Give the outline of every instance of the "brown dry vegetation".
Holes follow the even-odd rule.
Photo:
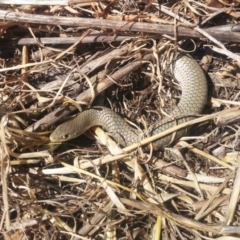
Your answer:
[[[0,5],[0,85],[1,141],[0,145],[1,167],[1,236],[7,239],[202,239],[240,239],[239,203],[240,161],[239,121],[240,57],[240,36],[238,22],[240,16],[239,3],[230,1],[195,1],[175,0],[166,2],[148,1],[87,1],[75,0],[66,5]],[[60,123],[79,112],[79,105],[83,109],[97,104],[109,107],[143,129],[169,114],[181,95],[180,88],[166,69],[171,61],[172,53],[177,50],[190,53],[203,68],[209,79],[209,98],[203,114],[188,124],[195,124],[189,134],[179,141],[160,151],[151,151],[136,145],[126,147],[122,150],[99,128],[93,129],[95,139],[90,139],[85,136],[60,144],[50,143],[48,138],[51,131]]]

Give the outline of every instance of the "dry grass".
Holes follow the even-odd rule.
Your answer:
[[[212,1],[213,2],[183,1],[170,2],[160,7],[156,1],[150,1],[146,4],[140,1],[120,1],[86,2],[76,1],[68,6],[0,5],[0,57],[1,143],[0,147],[1,165],[1,227],[2,237],[9,239],[136,239],[240,239],[239,202],[240,163],[239,118],[239,54],[238,32],[228,32],[222,28],[239,20],[239,13],[232,9],[239,7],[237,3]],[[191,132],[176,143],[158,152],[144,149],[137,144],[121,149],[99,128],[94,128],[88,135],[94,140],[83,136],[62,144],[49,143],[48,135],[57,125],[80,110],[95,104],[108,106],[125,117],[143,130],[166,115],[170,114],[180,96],[180,87],[172,78],[167,70],[176,49],[189,53],[198,61],[209,77],[209,99],[202,117],[168,130],[172,132],[181,127],[193,125]],[[163,136],[165,132],[143,140],[144,145]],[[160,35],[157,28],[165,29],[166,34]]]

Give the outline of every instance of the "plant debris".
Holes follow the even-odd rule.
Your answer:
[[[14,239],[121,239],[240,239],[239,203],[240,161],[239,120],[240,35],[238,21],[240,17],[239,1],[216,0],[206,1],[108,1],[72,0],[26,1],[7,0],[0,4],[0,83],[1,145],[0,143],[2,204],[0,225],[2,237]],[[202,67],[208,77],[209,97],[203,113],[192,120],[167,131],[175,132],[180,127],[193,126],[188,134],[160,151],[134,144],[121,149],[102,128],[96,126],[84,135],[64,143],[51,143],[48,136],[56,127],[81,111],[94,105],[109,107],[145,133],[151,125],[170,115],[181,97],[181,87],[170,74],[169,67],[176,51],[191,55]],[[165,132],[142,140],[145,145],[157,138],[164,136]]]

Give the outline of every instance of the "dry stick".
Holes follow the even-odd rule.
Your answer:
[[[62,6],[60,5],[67,6],[69,2],[69,0],[1,0],[1,4],[8,4],[6,5],[13,4],[17,4],[26,5],[24,4],[31,5],[57,5]]]
[[[191,151],[199,155],[205,157],[203,158],[209,159],[218,164],[228,168],[232,170],[236,169],[225,162],[223,161],[222,161],[215,157],[205,152],[200,150],[184,141],[180,141],[179,144],[183,147],[187,148]]]
[[[180,185],[184,187],[191,188],[191,189],[195,189],[195,185],[192,181],[186,180],[176,179],[178,178],[168,176],[166,175],[159,174],[159,182],[164,184],[167,185],[171,184],[172,185],[176,188],[175,185],[179,186]],[[200,188],[205,191],[214,192],[216,192],[219,187],[217,186],[212,185],[208,185],[204,183],[199,183]],[[225,188],[222,190],[222,194],[225,194],[230,195],[232,191],[233,190],[229,188]]]
[[[99,82],[95,88],[96,94],[96,95],[103,91],[109,87],[117,82],[125,76],[138,69],[144,62],[145,61],[135,61],[137,62],[132,62],[130,63],[126,66],[117,71],[111,75],[111,76],[104,79],[100,82]],[[91,98],[91,89],[88,89],[77,97],[76,100],[79,101],[83,101],[90,102]],[[149,57],[150,59],[151,55],[149,55],[143,58],[145,59]]]
[[[57,56],[54,60],[56,60],[60,59],[65,55],[75,48],[75,46],[76,48],[78,44],[82,42],[83,38],[87,35],[90,34],[91,30],[92,29],[88,29],[87,31],[82,34],[83,35],[79,37],[79,38],[73,45],[66,49]]]
[[[79,37],[47,37],[45,38],[38,38],[37,40],[32,38],[9,39],[10,43],[14,45],[36,45],[40,42],[43,44],[72,44],[79,40]],[[120,42],[124,41],[128,39],[132,39],[137,38],[136,35],[132,35],[122,36],[121,35],[117,36],[110,36],[103,34],[94,35],[90,34],[90,35],[84,37],[81,41],[81,43],[87,43],[106,42]],[[151,36],[147,36],[150,38],[158,38],[156,37],[158,36],[155,35]]]
[[[133,22],[99,19],[82,18],[70,17],[46,16],[43,15],[30,14],[0,10],[0,19],[5,20],[35,24],[59,25],[66,26],[72,26],[90,28],[105,28],[115,30],[124,31],[145,32],[149,33],[166,34],[174,36],[174,27],[170,25],[157,24],[138,22]],[[220,31],[205,29],[204,31],[213,37],[219,40],[223,41],[240,42],[240,34],[235,32],[224,31]],[[178,27],[178,36],[184,36],[190,38],[202,38],[203,36],[195,30],[190,28],[184,27]]]
[[[44,60],[44,61],[32,63],[28,63],[23,65],[19,65],[7,68],[2,68],[1,67],[0,72],[4,72],[12,70],[20,69],[25,68],[33,67],[38,65],[39,66],[49,63],[50,64],[54,61],[52,60]]]
[[[240,57],[232,52],[226,49],[219,48],[215,46],[209,45],[204,45],[210,47],[212,50],[218,53],[223,54],[239,62],[240,64]]]
[[[68,5],[76,4],[83,3],[99,2],[102,1],[100,2],[104,1],[102,2],[107,1],[109,0],[70,0],[68,1]]]
[[[239,184],[240,178],[240,161],[238,164],[238,167],[234,181],[233,190],[230,199],[228,207],[229,205],[229,207],[226,219],[226,224],[229,225],[232,223],[235,215],[236,207],[237,209],[237,204],[239,200],[240,192]]]
[[[5,227],[6,230],[9,230],[11,224],[10,217],[9,208],[10,210],[9,203],[10,203],[8,195],[8,184],[9,182],[7,181],[8,177],[9,167],[9,156],[8,156],[6,151],[4,148],[4,143],[1,142],[0,144],[0,148],[1,166],[1,170],[0,170],[2,182],[1,180],[1,185],[2,191],[1,189],[2,201],[2,211],[0,223],[0,227],[1,233]],[[1,126],[0,128],[1,136],[4,136],[4,128]]]
[[[104,0],[1,0],[1,4],[5,4],[10,5],[10,4],[33,5],[39,6],[42,5],[54,5],[63,6],[67,6],[75,4],[86,3],[97,2],[102,1]]]
[[[229,24],[231,25],[224,25],[216,26],[208,28],[210,30],[224,31],[231,32],[240,32],[240,24],[235,25]]]
[[[233,124],[239,122],[240,120],[240,111],[235,111],[237,112],[233,112],[228,115],[224,116],[221,116],[214,122],[216,126],[225,126],[229,124]]]
[[[8,197],[8,183],[9,185],[7,173],[8,174],[9,173],[10,159],[8,152],[7,141],[4,130],[7,122],[7,118],[6,115],[1,118],[0,123],[0,134],[1,138],[0,149],[0,155],[1,163],[0,168],[2,191],[2,199],[3,203],[2,212],[2,216],[0,222],[0,229],[1,233],[4,227],[7,231],[9,230],[11,221],[10,220],[10,213],[9,208],[10,210],[9,203],[10,203]]]
[[[199,220],[205,216],[210,212],[205,210],[209,209],[207,210],[211,209],[211,207],[209,208],[209,207],[215,198],[217,198],[217,197],[220,193],[225,187],[230,179],[234,177],[235,172],[234,171],[228,176],[227,176],[225,180],[212,195],[207,201],[197,214],[194,219],[197,220]]]

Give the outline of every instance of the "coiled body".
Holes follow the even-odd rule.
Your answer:
[[[203,71],[196,61],[186,54],[182,56],[179,54],[171,66],[171,71],[176,80],[178,81],[182,89],[182,95],[178,105],[171,114],[171,118],[166,118],[153,125],[150,130],[150,135],[154,135],[160,132],[162,132],[176,125],[192,119],[194,115],[201,113],[206,103],[207,97],[207,82],[206,77]],[[74,138],[84,133],[85,131],[94,126],[103,126],[119,144],[123,146],[127,146],[140,141],[142,137],[139,133],[139,131],[133,128],[128,124],[117,114],[108,108],[102,107],[94,107],[81,113],[73,119],[58,126],[50,136],[50,140],[53,142],[63,142]],[[155,149],[158,149],[168,145],[173,141],[173,135],[171,134],[153,143]],[[186,129],[177,131],[174,135],[174,140],[178,139],[186,133]]]

